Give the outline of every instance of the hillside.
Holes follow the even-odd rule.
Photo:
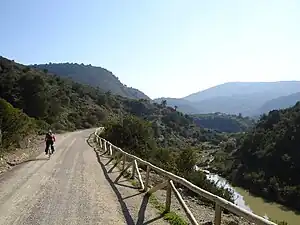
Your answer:
[[[42,70],[46,70],[50,73],[52,73],[65,78],[70,78],[75,81],[81,83],[90,85],[94,87],[98,87],[105,92],[110,91],[114,94],[121,95],[121,96],[136,99],[151,99],[140,91],[136,89],[127,86],[121,83],[119,79],[111,72],[103,68],[94,66],[74,63],[50,63],[48,64],[33,65],[33,67]]]
[[[157,103],[162,103],[162,101],[166,101],[168,106],[170,106],[174,108],[177,107],[177,110],[186,114],[192,114],[196,112],[198,112],[198,108],[193,106],[193,104],[187,100],[174,98],[159,98],[152,100]]]
[[[273,99],[293,94],[300,91],[300,81],[281,81],[279,82],[231,82],[219,85],[190,95],[180,99],[171,99],[165,98],[168,105],[173,107],[176,105],[179,111],[189,114],[203,114],[219,112],[229,114],[234,114],[238,115],[240,113],[246,116],[255,116],[262,111],[258,110],[267,102]],[[157,103],[163,99],[156,99]]]
[[[223,137],[215,132],[202,129],[197,127],[192,118],[174,110],[175,109],[159,104],[153,104],[148,100],[140,99],[136,100],[114,95],[108,92],[104,93],[100,90],[94,88],[90,86],[77,83],[67,79],[30,67],[22,65],[1,57],[0,60],[0,98],[2,98],[11,104],[16,108],[22,109],[27,115],[35,119],[39,127],[47,128],[50,126],[54,131],[65,130],[73,130],[98,126],[107,120],[112,118],[116,119],[129,114],[133,115],[151,122],[159,146],[166,147],[168,146],[179,147],[191,145],[196,145],[204,141],[210,141],[218,143]]]
[[[216,130],[220,132],[230,132],[228,133],[244,132],[251,128],[253,125],[254,127],[254,121],[247,117],[242,117],[240,114],[239,116],[220,113],[213,113],[209,114],[199,114],[191,115],[194,119],[195,123],[199,126],[205,128],[212,129]]]
[[[20,110],[15,108],[9,103],[0,97],[0,158],[3,154],[3,149],[7,149],[9,150],[13,147],[18,147],[24,142],[23,138],[32,134],[33,134],[36,128],[35,124],[32,118],[29,117],[24,113]]]
[[[242,137],[238,142],[240,143],[237,149],[232,156],[234,159],[227,159],[232,162],[227,164],[226,172],[228,177],[234,184],[248,189],[253,193],[263,197],[272,201],[276,201],[294,209],[300,210],[300,182],[299,178],[300,164],[300,156],[299,152],[300,146],[300,102],[294,106],[283,110],[273,110],[267,115],[263,115],[253,130]]]
[[[264,97],[271,99],[277,97],[294,93],[299,91],[300,81],[280,81],[276,82],[230,82],[215,86],[207,89],[187,96],[182,99],[188,100],[192,102],[198,102],[204,100],[213,98],[218,97],[245,96],[249,96],[254,95],[255,98],[260,97],[263,93],[267,96]]]
[[[273,99],[269,101],[268,101],[259,108],[257,114],[261,114],[266,113],[272,110],[277,109],[281,109],[290,107],[294,105],[299,101],[300,101],[300,92],[298,92],[293,94],[285,96],[281,96],[281,97]]]
[[[109,110],[108,108],[95,104],[105,97],[101,92],[84,85],[80,85],[70,80],[66,80],[54,75],[49,75],[42,71],[18,64],[4,58],[0,58],[0,97],[4,99],[17,108],[21,109],[29,116],[34,118],[47,128],[50,124],[54,130],[72,130],[76,129],[87,128],[98,125],[100,121],[104,119]]]

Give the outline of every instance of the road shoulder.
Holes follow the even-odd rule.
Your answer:
[[[148,224],[158,225],[165,224],[169,224],[163,217],[158,210],[153,207],[149,201],[149,197],[145,193],[141,192],[133,185],[130,182],[127,178],[122,177],[117,183],[113,183],[120,173],[119,167],[114,167],[113,162],[109,162],[110,160],[105,156],[101,156],[100,152],[94,149],[99,163],[101,166],[104,173],[106,179],[117,197],[120,204],[127,224],[137,224],[135,225]],[[90,140],[90,146],[92,143]]]

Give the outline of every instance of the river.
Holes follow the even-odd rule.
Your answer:
[[[300,225],[300,212],[295,212],[288,209],[286,207],[279,204],[266,201],[262,198],[254,196],[247,191],[241,188],[231,186],[227,181],[227,180],[221,177],[216,174],[207,174],[207,178],[216,182],[218,186],[223,186],[233,191],[234,194],[235,204],[241,207],[258,215],[262,216],[266,218],[271,218],[278,221],[286,221],[290,225]]]

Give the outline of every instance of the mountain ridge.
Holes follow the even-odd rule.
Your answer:
[[[93,66],[90,64],[86,65],[82,63],[81,64],[77,63],[71,63],[58,63],[38,64],[28,65],[37,69],[46,70],[49,72],[66,78],[70,78],[77,82],[90,85],[94,87],[99,88],[105,92],[109,91],[114,94],[134,99],[151,99],[146,94],[139,90],[133,87],[129,87],[121,82],[118,77],[108,70],[102,67],[98,66]]]
[[[209,88],[205,90],[189,95],[183,98],[162,98],[154,99],[155,102],[161,102],[162,100],[166,100],[168,105],[173,107],[176,105],[179,111],[190,114],[214,113],[219,112],[236,115],[240,113],[247,116],[256,116],[262,113],[266,113],[269,111],[263,111],[259,110],[267,101],[299,92],[300,88],[300,81],[278,81],[274,82],[229,82]],[[294,105],[296,102],[292,102]]]
[[[144,99],[132,99],[102,91],[89,85],[83,84],[70,79],[50,73],[48,71],[30,67],[0,56],[0,98],[6,101],[3,104],[9,103],[14,108],[22,110],[26,115],[35,120],[36,125],[42,129],[48,129],[50,126],[53,131],[64,131],[89,128],[99,126],[105,121],[111,120],[113,121],[130,114],[152,123],[156,139],[163,137],[163,141],[158,142],[164,147],[171,146],[185,146],[189,144],[201,143],[204,140],[215,140],[224,138],[217,133],[197,127],[192,118],[164,105],[156,104],[152,104],[150,100]]]
[[[162,100],[167,100],[167,105],[178,108],[178,111],[188,114],[201,114],[221,112],[228,114],[237,114],[241,113],[246,116],[257,116],[273,109],[271,108],[264,108],[267,102],[280,97],[290,95],[300,91],[300,81],[277,81],[273,82],[228,82],[194,93],[182,98],[158,98],[153,100],[153,102],[161,103]],[[139,90],[122,83],[111,71],[102,67],[83,64],[66,62],[68,63],[58,63],[38,64],[28,65],[31,67],[47,71],[51,73],[55,74],[64,78],[69,78],[77,82],[90,85],[94,87],[98,88],[104,92],[110,92],[114,94],[133,99],[143,99],[152,100],[146,94]],[[280,107],[290,106],[296,102],[292,101],[289,105],[282,104]]]
[[[300,92],[299,92],[288,95],[279,97],[268,101],[263,105],[261,107],[258,111],[258,113],[260,112],[264,112],[273,110],[277,110],[279,109],[292,107],[294,105],[299,101],[300,101]]]
[[[238,91],[243,91],[248,90],[247,87],[254,87],[252,86],[260,87],[263,85],[272,85],[265,88],[264,88],[260,91],[265,91],[265,90],[274,88],[274,85],[281,85],[289,83],[300,83],[300,81],[288,81],[284,80],[282,81],[262,82],[238,82],[240,81],[232,82],[227,82],[199,91],[186,96],[182,98],[190,101],[195,102],[202,100],[206,98],[210,98],[211,96],[206,97],[202,97],[203,95],[208,93],[214,90],[220,90],[226,93],[226,94],[218,95],[214,94],[214,97],[219,96],[228,96],[232,95],[232,91],[231,94],[227,94],[228,93],[228,89],[226,88],[233,88],[237,91],[237,86],[240,90]],[[199,98],[195,99],[195,96],[202,94],[201,98]],[[248,93],[254,93],[258,91],[253,92],[253,89],[250,89]],[[221,90],[225,88],[227,90]]]

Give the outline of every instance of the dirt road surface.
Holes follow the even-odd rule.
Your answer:
[[[86,142],[89,136],[94,130],[85,130],[59,135],[57,138],[56,151],[52,156],[50,160],[43,154],[39,155],[35,160],[21,163],[9,171],[0,176],[0,225],[41,225],[58,224],[56,225],[87,224],[119,225],[126,224],[167,224],[149,204],[145,204],[145,199],[142,194],[133,188],[127,187],[131,184],[124,182],[122,186],[117,186],[112,183],[113,178],[118,175],[113,173],[109,174],[98,160],[94,151]]]

